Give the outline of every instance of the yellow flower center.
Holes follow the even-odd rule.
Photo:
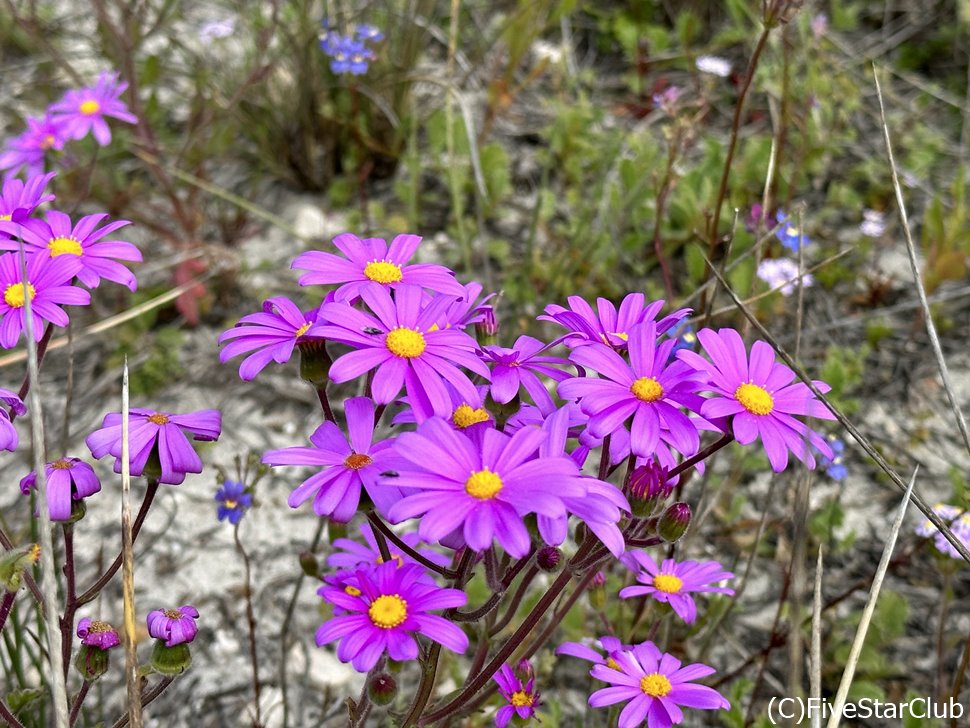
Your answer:
[[[425,351],[426,345],[424,337],[420,331],[404,327],[399,327],[388,332],[385,342],[387,349],[397,357],[410,359],[418,357]]]
[[[503,488],[503,482],[499,476],[486,468],[472,473],[470,477],[466,480],[465,487],[466,493],[479,500],[489,500],[495,497]]]
[[[74,464],[70,461],[65,459],[60,459],[51,463],[51,468],[59,470],[67,470],[72,468]]]
[[[80,113],[89,116],[96,114],[101,110],[101,106],[97,100],[90,99],[81,103],[79,107]]]
[[[180,620],[184,616],[180,610],[172,608],[174,609],[170,609],[164,610],[164,614],[167,618],[176,620]]]
[[[651,403],[660,399],[664,396],[664,392],[663,388],[655,378],[649,377],[640,377],[634,381],[630,388],[630,390],[636,398],[644,402]]]
[[[391,629],[403,623],[407,616],[407,602],[398,595],[381,595],[372,602],[368,609],[368,615],[374,625],[384,629]]]
[[[164,425],[169,423],[169,417],[163,414],[159,413],[155,413],[147,417],[147,420],[152,423],[158,425]]]
[[[640,682],[640,688],[642,692],[651,697],[663,697],[670,693],[672,686],[668,678],[664,675],[660,673],[651,673],[643,677]]]
[[[770,393],[760,386],[750,383],[746,383],[739,386],[735,392],[735,397],[742,406],[751,413],[757,415],[766,415],[771,413],[774,408],[774,404],[773,399]]]
[[[88,631],[92,633],[107,633],[113,631],[113,629],[111,625],[103,621],[96,620],[89,623],[88,627]]]
[[[606,659],[605,665],[609,668],[618,671],[622,671],[620,665],[611,657]]]
[[[16,283],[8,286],[5,290],[3,298],[6,304],[12,308],[22,308],[25,303],[24,283]],[[27,294],[32,302],[36,295],[36,288],[28,282],[27,287]]]
[[[10,221],[13,217],[9,214],[0,214],[0,221]]]
[[[78,256],[82,255],[83,251],[81,244],[75,239],[68,237],[58,237],[50,239],[47,246],[51,253],[51,257],[57,257],[64,254],[70,254]]]
[[[42,138],[40,145],[42,150],[47,150],[53,147],[56,141],[55,136],[51,134],[47,134]]]
[[[353,453],[347,457],[344,462],[345,467],[357,471],[373,463],[373,461],[371,457],[365,454]]]
[[[533,704],[533,696],[523,691],[517,691],[512,694],[510,701],[511,705],[515,707],[531,707]]]
[[[489,420],[489,413],[483,408],[474,409],[470,405],[463,403],[455,409],[452,415],[452,420],[456,427],[460,429],[464,429],[472,425]]]
[[[307,322],[300,327],[294,334],[294,338],[298,338],[302,336],[310,328],[311,324]]]
[[[785,231],[786,235],[793,237],[800,234],[799,228],[792,226],[788,226]]]
[[[364,269],[364,274],[369,280],[387,285],[388,284],[400,282],[402,279],[402,274],[400,266],[394,263],[384,260],[379,261],[372,261],[367,264]]]
[[[654,577],[653,582],[655,588],[664,593],[673,594],[679,593],[683,585],[683,581],[677,576],[670,574],[661,574]]]
[[[236,500],[228,499],[224,501],[224,506],[230,510],[234,509],[238,506],[238,502]]]
[[[351,585],[346,585],[344,588],[345,593],[353,597],[357,597],[361,595],[361,590]]]
[[[391,556],[391,561],[395,562],[398,568],[404,565],[403,557],[399,554],[395,554]],[[378,555],[376,559],[375,563],[379,565],[385,563],[382,556]]]

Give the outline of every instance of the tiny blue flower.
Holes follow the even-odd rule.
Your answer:
[[[248,508],[253,505],[252,495],[246,492],[246,486],[240,482],[226,480],[216,494],[215,499],[218,503],[218,521],[228,520],[233,525],[238,524]]]
[[[827,475],[834,480],[841,481],[847,476],[847,469],[843,462],[843,456],[845,445],[844,441],[838,438],[834,435],[829,435],[827,439],[833,454],[832,458],[830,459],[820,454],[821,464],[825,469]]]
[[[375,56],[372,50],[348,37],[338,37],[333,46],[330,66],[333,73],[337,74],[350,73],[354,75],[363,75],[368,69],[369,63]]]
[[[775,235],[784,247],[789,249],[795,251],[811,242],[807,236],[797,227],[796,223],[787,216],[780,209],[775,216],[779,224],[775,231]]]
[[[378,42],[384,39],[383,33],[375,26],[367,24],[358,24],[354,32],[359,41],[365,41]]]

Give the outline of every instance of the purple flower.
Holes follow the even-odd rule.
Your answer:
[[[331,55],[336,44],[342,37],[337,30],[331,28],[328,20],[324,18],[321,22],[321,30],[318,36],[320,49],[327,55]]]
[[[340,538],[333,541],[331,545],[337,550],[331,553],[327,559],[327,565],[332,568],[342,570],[332,582],[342,586],[348,579],[355,580],[355,570],[384,563],[371,525],[365,522],[359,526],[359,530],[367,544],[366,546],[350,539]],[[418,549],[419,537],[414,533],[404,533],[399,536],[406,544],[434,563],[444,567],[450,563],[449,559],[440,553],[428,548]],[[419,564],[411,556],[398,550],[397,546],[389,540],[387,544],[392,560],[400,566],[407,564]],[[426,571],[423,580],[434,585],[434,577]]]
[[[120,644],[120,639],[116,629],[108,623],[83,617],[77,624],[77,635],[81,640],[81,644],[103,650],[107,650]]]
[[[337,36],[329,41],[329,51],[325,51],[331,58],[330,69],[335,74],[349,73],[353,75],[362,75],[368,70],[369,62],[375,58],[374,52],[362,43],[346,36]]]
[[[396,450],[410,465],[400,468],[397,477],[383,479],[385,483],[418,489],[418,493],[405,497],[391,508],[389,516],[394,523],[421,515],[418,534],[424,541],[437,542],[461,527],[466,544],[476,551],[484,551],[496,540],[513,557],[523,557],[529,551],[530,539],[522,518],[529,513],[540,513],[553,518],[566,514],[563,497],[581,497],[586,491],[577,475],[576,465],[567,457],[535,457],[536,452],[548,435],[537,428],[527,427],[510,436],[492,429],[481,430],[474,439],[453,429],[441,418],[433,418],[424,423],[416,433],[404,433],[397,438]]]
[[[54,194],[44,194],[46,186],[55,175],[54,172],[30,177],[25,183],[17,177],[11,177],[4,180],[0,194],[0,222],[7,221],[20,222],[26,218],[41,204],[55,199]],[[0,229],[0,240],[6,234]]]
[[[27,128],[22,134],[9,140],[0,154],[0,170],[6,170],[8,175],[17,174],[24,166],[29,177],[41,175],[45,172],[45,158],[48,151],[62,149],[67,139],[63,125],[48,114],[41,118],[27,117]]]
[[[535,714],[536,708],[539,704],[540,695],[535,689],[535,678],[531,667],[527,661],[523,661],[526,667],[526,680],[525,685],[508,664],[503,664],[493,678],[498,685],[500,694],[508,703],[500,708],[495,717],[496,728],[505,728],[514,716],[523,721],[531,719]]]
[[[492,293],[486,295],[480,299],[483,288],[478,282],[471,282],[463,287],[463,294],[449,305],[445,307],[435,325],[440,329],[453,328],[465,329],[468,325],[477,324],[484,320],[490,307],[486,303],[496,294]]]
[[[198,630],[195,620],[199,617],[199,613],[195,607],[186,605],[175,609],[155,610],[149,613],[147,619],[148,630],[151,637],[165,641],[165,646],[170,647],[193,642]]]
[[[696,425],[678,408],[695,404],[695,394],[703,377],[688,365],[679,361],[670,362],[670,353],[677,342],[669,338],[657,346],[657,325],[652,321],[631,327],[629,338],[629,365],[610,347],[596,343],[574,349],[569,357],[576,363],[600,373],[604,378],[573,378],[559,384],[559,395],[567,399],[578,399],[582,410],[590,416],[589,431],[595,437],[603,437],[617,430],[632,416],[631,445],[633,453],[641,457],[650,457],[657,450],[663,431],[669,433],[669,440],[684,455],[695,453],[700,443]]]
[[[776,218],[778,225],[775,229],[775,236],[781,243],[783,247],[796,252],[802,247],[811,242],[807,236],[797,226],[795,222],[782,211],[778,210],[776,214]]]
[[[970,515],[962,507],[937,502],[932,508],[933,512],[949,526],[953,534],[965,547],[970,548]],[[963,559],[956,549],[929,519],[924,519],[915,530],[916,534],[925,537],[933,536],[936,549],[944,555],[956,559]]]
[[[757,341],[753,344],[749,363],[745,346],[738,332],[732,329],[724,328],[717,331],[705,328],[697,334],[712,362],[691,351],[683,350],[676,355],[698,371],[707,371],[710,381],[704,388],[713,391],[716,396],[703,402],[700,414],[708,419],[732,416],[731,426],[735,437],[741,445],[749,444],[760,436],[774,472],[780,472],[787,467],[789,450],[810,468],[816,467],[812,447],[829,458],[833,452],[823,438],[791,415],[801,415],[829,419],[835,418],[802,382],[791,384],[796,375],[788,367],[775,362],[774,350],[765,342]],[[812,381],[821,392],[828,392],[831,388],[822,381]]]
[[[488,379],[489,370],[473,352],[476,347],[474,340],[463,332],[453,329],[440,329],[433,323],[452,299],[439,295],[422,305],[422,290],[414,285],[398,286],[393,300],[385,287],[371,285],[360,289],[363,300],[376,314],[375,318],[344,303],[325,303],[320,310],[318,323],[307,333],[350,345],[358,349],[340,357],[330,367],[330,378],[337,383],[348,381],[376,368],[372,384],[372,396],[377,403],[386,404],[394,400],[404,385],[412,408],[426,416],[433,413],[444,415],[451,414],[451,401],[443,381],[448,380],[467,400],[475,399],[476,391],[469,378],[454,365],[458,364]]]
[[[102,72],[94,86],[68,91],[61,100],[49,107],[55,122],[61,124],[65,135],[72,139],[81,139],[91,132],[102,147],[111,142],[111,132],[104,117],[112,117],[128,123],[137,123],[137,118],[129,112],[125,103],[120,100],[120,96],[127,89],[127,82],[119,82],[117,73]]]
[[[213,409],[184,414],[170,414],[142,408],[132,408],[130,412],[129,433],[130,473],[135,476],[146,475],[157,478],[161,483],[182,484],[187,473],[202,473],[202,462],[186,435],[197,441],[215,441],[221,433],[221,416],[219,411]],[[109,454],[115,457],[114,472],[121,473],[121,451],[122,417],[120,413],[110,413],[104,417],[102,428],[87,436],[86,443],[94,457],[99,459]]]
[[[696,605],[690,594],[710,592],[733,595],[734,591],[729,588],[710,585],[734,577],[733,573],[724,571],[720,563],[713,561],[702,562],[686,561],[678,563],[671,559],[664,559],[660,565],[645,551],[627,553],[624,563],[637,573],[637,579],[642,586],[635,585],[623,588],[619,593],[620,598],[629,598],[644,595],[650,596],[658,602],[670,604],[676,614],[688,624],[692,624],[696,619]]]
[[[318,627],[315,643],[320,646],[340,639],[336,654],[341,661],[350,662],[358,672],[368,672],[385,652],[393,660],[400,661],[417,659],[419,646],[412,635],[420,634],[457,653],[465,653],[469,639],[457,625],[428,611],[463,606],[468,598],[462,590],[432,586],[422,580],[423,568],[409,564],[399,567],[393,561],[356,573],[359,594],[353,596],[340,587],[324,586],[318,592],[325,600],[346,611]]]
[[[45,464],[48,509],[51,521],[66,521],[70,519],[72,509],[71,500],[78,501],[100,491],[101,487],[99,479],[91,466],[77,458],[65,457]],[[28,495],[31,489],[36,487],[36,470],[23,478],[20,482],[20,487],[23,494]]]
[[[598,647],[603,653],[596,650],[584,643],[576,642],[567,642],[560,645],[554,652],[558,655],[567,655],[592,662],[596,665],[603,665],[615,670],[619,670],[619,665],[612,657],[614,653],[621,651],[629,651],[633,647],[621,643],[619,638],[612,636],[603,636],[598,641]]]
[[[199,38],[204,42],[227,38],[235,33],[235,21],[232,17],[218,20],[212,20],[205,23],[199,28]]]
[[[360,239],[353,234],[345,233],[334,238],[333,243],[346,257],[320,251],[309,251],[301,254],[293,261],[291,268],[311,271],[300,276],[299,285],[326,284],[342,284],[335,291],[336,301],[347,301],[360,297],[362,289],[376,284],[388,289],[411,284],[462,298],[466,291],[445,266],[433,264],[407,264],[415,252],[422,238],[416,235],[396,235],[389,248],[385,240],[377,238]]]
[[[19,443],[18,433],[10,418],[11,413],[0,407],[0,450],[15,451]],[[23,402],[17,394],[4,388],[0,388],[0,401],[10,407],[12,413],[18,416],[24,415],[27,409]]]
[[[606,344],[618,349],[625,348],[631,328],[637,324],[655,320],[665,302],[660,300],[645,305],[645,295],[638,293],[633,293],[624,297],[618,310],[608,299],[598,298],[596,313],[585,300],[577,296],[568,297],[569,310],[553,303],[545,308],[547,315],[539,316],[537,320],[548,320],[559,324],[576,335],[566,339],[564,343],[571,348],[594,342]],[[680,309],[665,317],[656,324],[657,336],[665,333],[690,313],[690,309]]]
[[[246,491],[246,485],[240,482],[226,480],[216,493],[215,499],[218,503],[217,516],[219,521],[227,520],[234,525],[238,524],[245,513],[253,504],[252,495]]]
[[[69,284],[82,266],[81,260],[73,256],[51,259],[35,255],[27,256],[26,264],[27,282],[25,291],[17,253],[0,254],[0,291],[2,295],[0,302],[0,346],[8,349],[15,346],[25,328],[25,300],[29,294],[32,311],[34,336],[38,342],[44,335],[44,320],[58,326],[68,326],[69,316],[59,307],[63,305],[87,305],[90,301],[90,293]]]
[[[795,291],[795,287],[801,278],[801,287],[811,287],[815,280],[810,273],[801,273],[797,262],[787,258],[763,259],[759,264],[756,273],[757,277],[766,283],[772,289],[779,289],[783,296],[789,296]]]
[[[124,285],[134,292],[137,286],[135,275],[115,259],[139,262],[143,259],[140,252],[131,242],[101,239],[131,222],[124,220],[114,221],[98,229],[97,225],[107,218],[106,214],[89,215],[82,218],[73,226],[68,215],[54,210],[47,212],[45,220],[27,219],[19,226],[9,222],[0,222],[0,231],[19,236],[24,241],[26,252],[54,259],[65,256],[77,258],[82,265],[76,274],[79,280],[90,288],[98,287],[101,277]],[[0,241],[0,249],[17,250],[19,245],[12,241]]]
[[[619,715],[618,728],[634,728],[646,721],[647,728],[668,728],[683,721],[681,706],[695,709],[710,710],[730,708],[730,703],[713,688],[691,683],[696,679],[708,676],[715,672],[713,668],[697,663],[685,666],[670,654],[663,653],[651,642],[644,642],[631,650],[617,652],[612,656],[618,667],[614,669],[605,665],[595,665],[590,673],[594,678],[610,683],[611,687],[601,689],[590,695],[589,704],[593,707],[602,707],[630,700]]]
[[[399,459],[391,448],[391,439],[373,444],[375,405],[368,397],[347,399],[345,406],[349,438],[332,422],[324,422],[310,437],[311,447],[295,447],[269,451],[263,455],[262,462],[272,465],[306,465],[322,467],[321,471],[308,478],[289,495],[288,504],[294,509],[313,496],[313,511],[320,516],[328,516],[339,522],[349,522],[358,509],[362,487],[383,514],[401,495],[396,488],[378,485],[378,478],[382,472],[396,469]]]
[[[252,352],[241,362],[238,375],[244,380],[251,380],[271,361],[281,364],[289,361],[295,346],[314,337],[306,335],[308,330],[317,320],[317,309],[312,309],[304,313],[286,297],[274,297],[264,301],[262,311],[244,316],[236,325],[219,336],[219,344],[227,344],[220,353],[220,361],[224,363],[240,354]]]
[[[549,346],[534,338],[523,335],[518,338],[512,349],[495,346],[485,346],[482,355],[483,360],[492,364],[491,387],[492,399],[501,404],[509,403],[519,392],[520,388],[524,387],[542,413],[549,413],[555,409],[555,405],[544,384],[538,375],[542,375],[558,383],[571,377],[568,373],[548,365],[551,364],[567,365],[567,361],[559,357],[539,355]]]

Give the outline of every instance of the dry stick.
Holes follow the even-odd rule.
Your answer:
[[[952,699],[956,700],[962,687],[963,677],[970,662],[970,637],[965,642],[959,665],[955,675],[952,689],[950,694]],[[950,721],[950,728],[957,728],[957,721],[960,716],[954,715]]]
[[[139,728],[143,725],[141,692],[138,670],[137,645],[135,631],[133,535],[132,527],[130,497],[129,410],[129,386],[127,357],[125,357],[122,378],[122,422],[121,463],[122,495],[121,523],[122,527],[122,554],[123,615],[125,638],[125,670],[128,701],[128,715],[130,724],[135,728]]]
[[[19,260],[22,290],[24,294],[24,325],[27,342],[28,378],[34,385],[30,387],[29,396],[31,416],[30,425],[34,467],[39,498],[39,525],[41,553],[41,590],[45,607],[45,623],[48,641],[48,657],[50,669],[50,683],[56,728],[69,728],[69,708],[62,652],[62,638],[57,615],[57,589],[53,551],[52,525],[48,505],[47,478],[45,468],[45,445],[42,404],[39,392],[39,371],[38,350],[36,345],[31,297],[28,293],[28,282],[24,247],[22,242],[19,247]]]
[[[243,559],[244,567],[244,590],[248,631],[250,660],[252,667],[252,682],[254,694],[255,716],[254,728],[263,728],[260,703],[261,699],[261,684],[258,669],[256,634],[256,628],[257,624],[253,607],[253,596],[250,559],[239,537],[239,522],[234,525],[234,538],[237,549]]]
[[[818,550],[813,601],[810,661],[810,698],[815,700],[816,704],[820,704],[821,694],[821,683],[822,653],[821,649],[822,585],[823,561],[823,548],[820,543]],[[817,710],[812,717],[811,728],[821,728],[821,716]]]
[[[705,257],[706,262],[735,305],[751,323],[761,337],[767,341],[786,365],[793,370],[806,386],[826,407],[835,417],[838,422],[850,433],[860,446],[887,475],[900,490],[905,492],[908,486],[871,443],[834,403],[830,401],[807,374],[778,343],[777,341],[743,303],[727,282]],[[935,513],[917,493],[913,493],[911,499],[921,512],[943,535],[964,560],[970,563],[970,551],[962,541],[953,534],[948,524]]]
[[[871,620],[905,514],[912,495],[918,471],[918,465],[913,473],[898,511],[873,580],[869,598],[863,612],[861,620],[854,639],[832,708],[827,728],[837,728],[840,722],[842,712]]]
[[[970,436],[965,419],[957,401],[950,380],[949,374],[928,302],[919,268],[913,241],[892,148],[888,126],[886,120],[883,99],[877,72],[873,65],[873,72],[880,111],[880,115],[892,177],[894,191],[906,242],[907,251],[921,308],[923,312],[927,332],[940,372],[942,383],[968,453],[970,453]]]

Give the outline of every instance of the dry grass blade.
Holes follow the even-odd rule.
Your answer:
[[[38,497],[39,536],[41,551],[41,575],[40,588],[43,596],[45,625],[48,641],[48,657],[50,665],[50,686],[52,694],[54,716],[56,728],[69,728],[69,714],[65,672],[62,654],[62,637],[58,617],[52,526],[48,504],[47,478],[45,468],[46,450],[41,399],[39,391],[39,369],[31,300],[32,296],[24,295],[24,330],[27,346],[27,365],[31,386],[28,394],[33,461]],[[19,263],[23,290],[28,291],[28,282],[24,247],[21,243],[19,253]]]
[[[807,374],[779,344],[776,340],[749,310],[705,255],[705,259],[714,276],[737,307],[757,331],[761,337],[771,345],[782,360],[826,407],[835,416],[837,421],[848,431],[868,455],[890,478],[900,490],[906,491],[907,485],[872,444],[846,416],[843,412],[830,401]],[[921,512],[944,536],[965,561],[970,562],[970,551],[962,541],[953,534],[948,524],[935,513],[932,509],[917,493],[913,493],[911,499]]]
[[[810,659],[810,680],[809,697],[814,700],[816,704],[820,704],[821,694],[821,669],[822,653],[821,649],[822,615],[822,585],[823,563],[823,548],[820,543],[818,550],[814,588],[812,620]],[[811,728],[821,728],[821,715],[816,711],[812,716]]]
[[[873,73],[879,105],[881,125],[883,130],[896,200],[904,233],[911,269],[913,273],[917,293],[927,332],[940,373],[942,383],[968,453],[970,453],[970,436],[965,419],[954,394],[948,370],[930,309],[917,258],[898,175],[897,167],[893,153],[881,88],[875,66],[873,66]]]
[[[141,728],[143,724],[142,717],[142,707],[135,630],[134,583],[134,572],[132,526],[130,495],[129,417],[129,374],[126,356],[124,365],[122,381],[122,445],[121,449],[122,481],[122,569],[125,648],[126,684],[128,699],[129,724],[134,728]]]
[[[861,620],[854,639],[832,708],[827,728],[836,728],[840,723],[841,715],[852,680],[884,579],[909,502],[912,495],[918,471],[918,466],[913,473],[898,511],[874,577],[868,600],[864,609]]]

